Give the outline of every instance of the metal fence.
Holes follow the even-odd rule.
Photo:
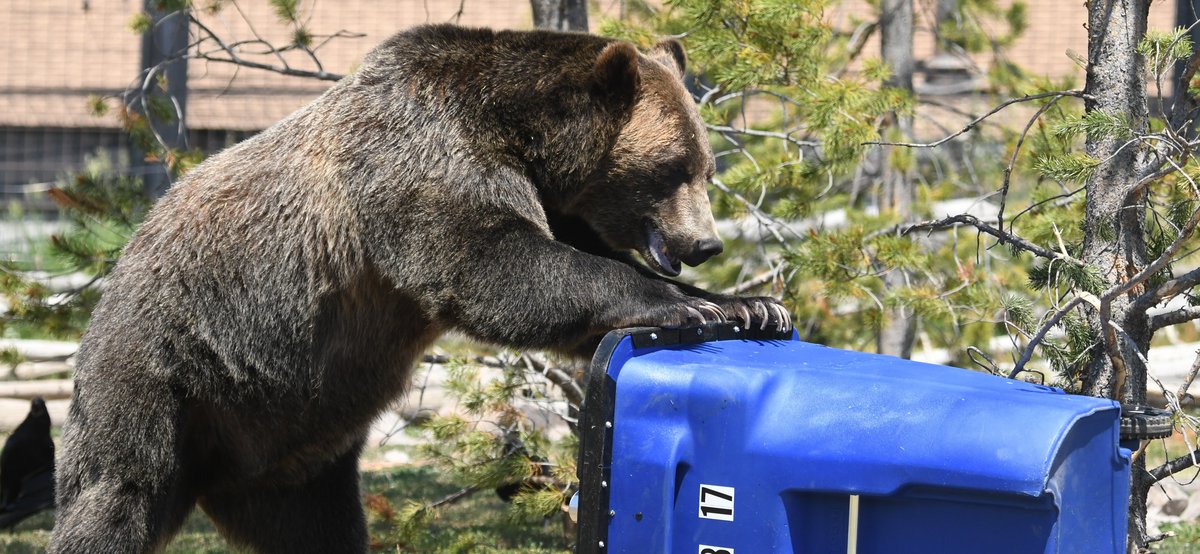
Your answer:
[[[143,40],[130,29],[130,19],[144,7],[141,0],[98,2],[87,0],[37,2],[0,0],[0,28],[7,30],[0,40],[0,209],[17,203],[25,213],[52,218],[55,210],[43,192],[56,181],[82,169],[88,157],[99,156],[111,160],[113,171],[136,173],[145,169],[112,114],[97,118],[88,112],[89,96],[115,96],[137,79]],[[348,74],[374,44],[396,31],[415,24],[448,21],[501,28],[528,28],[531,24],[529,0],[410,0],[386,3],[350,0],[339,2],[300,2],[305,23],[316,38],[325,71]],[[252,135],[318,95],[330,82],[285,76],[278,73],[194,60],[188,64],[188,145],[210,152]],[[1021,39],[1006,50],[1007,59],[1038,75],[1083,75],[1074,58],[1087,53],[1083,3],[1058,0],[1026,0],[1028,28]],[[220,13],[197,12],[211,29],[231,39],[286,43],[295,29],[280,22],[265,0],[226,1]],[[916,0],[916,57],[919,62],[932,56],[932,21],[938,5],[948,0]],[[836,28],[849,32],[872,12],[864,0],[843,0],[826,11]],[[1154,2],[1151,12],[1151,28],[1169,28],[1175,24],[1176,3]],[[600,19],[625,13],[624,0],[603,0],[592,5],[591,26],[595,28]],[[984,69],[993,59],[983,54],[977,62]],[[265,55],[258,60],[273,64],[275,56]],[[341,31],[354,35],[325,40]],[[869,42],[864,51],[873,52],[878,43]],[[305,60],[290,58],[300,68]]]

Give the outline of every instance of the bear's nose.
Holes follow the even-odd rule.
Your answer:
[[[710,258],[719,254],[723,251],[723,241],[718,238],[714,237],[712,238],[699,239],[695,241],[693,249],[693,256],[695,263],[689,265],[697,265]]]

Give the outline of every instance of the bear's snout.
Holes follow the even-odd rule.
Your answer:
[[[681,260],[686,264],[694,267],[723,252],[724,247],[723,242],[719,237],[712,237],[695,240],[690,251],[686,254],[681,256]]]

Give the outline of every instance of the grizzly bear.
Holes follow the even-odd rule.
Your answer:
[[[455,331],[488,343],[585,354],[607,330],[634,325],[679,326],[738,318],[746,325],[789,327],[791,321],[776,300],[711,294],[667,279],[722,251],[705,190],[715,165],[703,125],[682,81],[685,59],[680,44],[668,40],[642,55],[629,43],[584,34],[517,32],[426,25],[392,37],[373,50],[355,72],[277,125],[208,159],[183,177],[158,203],[126,248],[107,284],[79,351],[74,394],[57,469],[58,521],[48,550],[57,553],[136,553],[158,550],[198,504],[228,541],[261,552],[364,552],[368,546],[356,463],[370,423],[404,392],[414,360],[444,332]]]

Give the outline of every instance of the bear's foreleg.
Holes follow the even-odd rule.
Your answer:
[[[730,319],[735,320],[746,326],[764,329],[771,327],[781,330],[790,329],[792,325],[790,315],[782,304],[775,298],[763,296],[751,296],[745,297],[707,291],[698,287],[662,276],[640,263],[629,252],[617,251],[608,246],[599,235],[580,219],[562,216],[553,216],[549,221],[556,239],[584,252],[618,261],[632,267],[647,278],[665,282],[675,286],[686,295],[706,300],[719,306]]]
[[[444,269],[453,278],[443,296],[451,300],[442,309],[453,325],[481,339],[517,347],[571,349],[612,329],[634,326],[683,326],[724,321],[728,317],[716,304],[684,293],[674,284],[644,276],[632,267],[615,260],[586,253],[528,229],[509,227],[467,243],[479,245],[479,251],[456,259],[463,266]]]

